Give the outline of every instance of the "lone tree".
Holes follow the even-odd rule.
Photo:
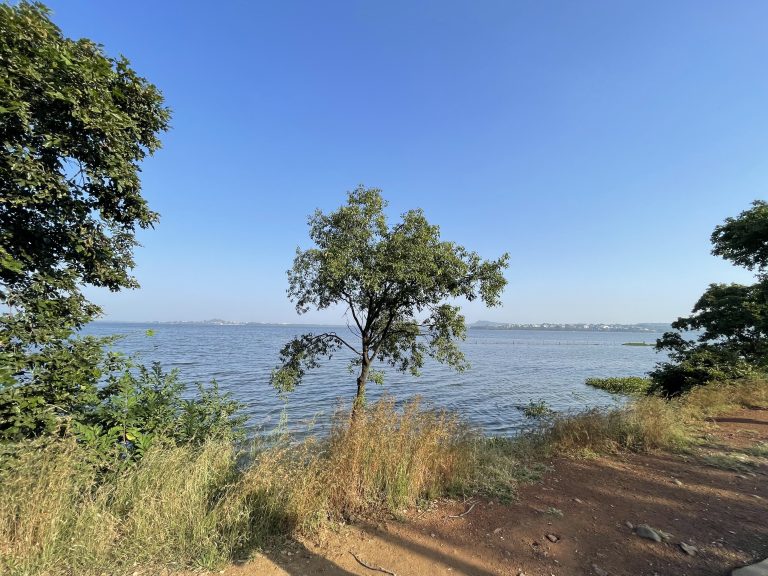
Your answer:
[[[672,325],[675,331],[666,333],[657,341],[656,348],[670,353],[671,362],[660,363],[651,374],[654,381],[653,390],[668,395],[676,395],[697,385],[720,379],[727,379],[746,375],[753,371],[768,368],[768,203],[756,200],[750,209],[716,227],[711,237],[713,254],[756,272],[757,282],[751,285],[731,284],[711,284],[694,306],[691,316],[678,318]],[[693,331],[699,333],[695,338],[685,337]]]
[[[507,253],[494,261],[484,261],[477,254],[451,242],[441,240],[438,227],[429,223],[420,209],[403,213],[401,221],[390,228],[384,213],[385,203],[379,189],[367,189],[361,186],[349,193],[347,204],[327,215],[318,210],[309,220],[310,236],[316,247],[297,252],[292,269],[288,271],[289,285],[288,293],[300,315],[312,308],[320,310],[339,304],[345,307],[352,338],[341,336],[335,332],[302,335],[287,343],[280,352],[280,364],[272,373],[272,384],[281,391],[292,391],[309,369],[317,367],[322,358],[330,359],[337,350],[346,349],[353,354],[352,365],[358,372],[353,414],[363,404],[367,380],[382,383],[382,373],[372,370],[373,361],[385,362],[401,371],[418,375],[427,355],[460,371],[468,367],[456,341],[466,336],[466,325],[458,307],[447,302],[461,296],[470,301],[480,297],[487,306],[498,306],[506,281],[502,273],[509,263]]]
[[[125,58],[105,56],[102,47],[87,39],[69,40],[50,20],[43,4],[23,2],[14,5],[0,4],[0,259],[0,432],[9,429],[11,434],[38,433],[42,424],[35,414],[50,420],[53,413],[69,413],[95,397],[99,369],[93,364],[102,352],[95,339],[74,339],[69,336],[100,312],[81,292],[82,285],[102,286],[114,291],[138,286],[131,274],[136,229],[151,227],[158,219],[141,194],[139,162],[160,147],[159,134],[168,129],[169,113],[157,88],[135,73]]]

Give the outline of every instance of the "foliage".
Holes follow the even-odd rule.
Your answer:
[[[650,390],[670,396],[677,395],[695,386],[726,378],[737,378],[768,368],[768,277],[765,270],[768,265],[768,204],[762,201],[755,201],[751,209],[744,211],[736,218],[729,218],[712,233],[713,253],[757,273],[757,280],[753,285],[730,284],[711,284],[695,305],[690,316],[680,318],[671,325],[676,331],[666,333],[657,341],[656,349],[669,352],[670,361],[658,365],[650,374],[654,383]],[[698,332],[696,338],[685,335]]]
[[[49,20],[46,7],[22,1],[14,5],[0,4],[0,138],[4,146],[0,161],[0,399],[1,420],[13,418],[12,435],[28,436],[48,432],[55,427],[56,414],[75,413],[93,402],[98,377],[104,368],[96,339],[74,339],[71,334],[100,312],[79,290],[85,284],[116,290],[138,286],[130,274],[136,229],[150,227],[158,220],[141,195],[139,163],[160,147],[159,134],[168,128],[169,113],[158,90],[132,70],[126,58],[109,58],[98,45],[86,39],[70,40]]]
[[[585,382],[586,385],[612,393],[635,395],[646,394],[651,384],[651,379],[640,377],[609,377],[607,378],[587,378]]]
[[[213,438],[240,436],[245,417],[238,414],[240,404],[221,392],[214,381],[210,387],[198,386],[198,394],[186,399],[186,385],[179,380],[178,371],[164,372],[157,362],[150,367],[138,365],[124,356],[108,351],[102,346],[103,339],[85,337],[52,343],[43,355],[30,354],[35,375],[21,385],[0,388],[0,441],[17,442],[25,438],[65,435],[69,431],[92,449],[95,460],[107,464],[140,457],[154,440],[179,444],[197,444]]]
[[[99,402],[70,420],[72,431],[76,438],[92,450],[94,460],[103,466],[120,464],[142,457],[154,442],[171,443],[178,445],[198,445],[209,440],[242,438],[245,416],[237,414],[241,405],[230,397],[229,393],[221,394],[215,381],[207,389],[198,383],[198,394],[192,398],[184,399],[185,385],[179,381],[178,371],[164,372],[158,362],[149,367],[141,366],[134,367],[129,364],[120,371],[109,374],[106,383],[98,392]]]
[[[517,409],[521,411],[524,417],[531,419],[543,419],[552,416],[555,412],[545,400],[541,399],[537,401],[532,400],[526,405],[517,407]]]
[[[384,210],[386,205],[379,190],[360,187],[349,193],[347,204],[329,215],[318,211],[309,219],[310,236],[316,247],[298,251],[289,276],[289,294],[300,314],[312,308],[322,310],[340,303],[351,317],[348,323],[355,340],[351,343],[334,332],[302,335],[287,343],[281,351],[280,365],[272,374],[272,385],[283,391],[292,391],[308,370],[317,367],[322,358],[329,358],[340,349],[347,349],[353,356],[352,365],[358,370],[356,406],[363,401],[367,379],[381,382],[381,374],[371,371],[373,361],[385,362],[398,370],[418,375],[426,355],[461,371],[467,364],[456,342],[466,335],[465,321],[458,308],[446,301],[462,297],[470,301],[480,297],[489,306],[499,305],[501,292],[507,283],[502,274],[508,263],[507,254],[495,261],[483,261],[477,254],[451,242],[441,240],[438,226],[430,225],[420,209],[403,213],[401,222],[389,227]]]
[[[0,386],[0,441],[16,441],[20,439],[60,433],[68,419],[78,419],[100,402],[99,393],[99,383],[105,373],[119,368],[121,361],[117,356],[104,352],[104,339],[86,337],[51,341],[43,348],[30,350],[26,356],[27,371],[14,375],[6,373],[7,378]]]

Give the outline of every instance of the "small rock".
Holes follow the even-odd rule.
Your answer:
[[[493,534],[499,534],[502,530],[502,528],[500,527],[498,528],[496,528],[493,532]]]
[[[680,542],[679,546],[685,553],[691,556],[695,556],[698,551],[699,550],[695,547],[684,542]]]
[[[683,484],[679,479],[675,478],[674,477],[673,482],[678,486],[682,486]]]
[[[636,527],[635,533],[640,537],[652,540],[656,542],[661,542],[662,538],[660,534],[655,530],[649,526],[645,524],[641,524]]]
[[[430,533],[430,535],[433,539],[434,538],[436,537],[435,533]]]
[[[735,570],[731,573],[731,576],[768,576],[768,559],[766,559],[761,562],[747,566],[739,568]]]
[[[595,573],[598,576],[609,576],[608,572],[597,565],[596,564],[592,564],[592,569]]]
[[[555,543],[559,541],[559,537],[553,534],[546,534],[546,537],[550,542]]]
[[[625,524],[630,530],[634,530],[634,526],[632,522],[628,521],[626,521]]]
[[[573,501],[579,504],[583,504],[583,502],[582,500],[578,498],[574,498]]]

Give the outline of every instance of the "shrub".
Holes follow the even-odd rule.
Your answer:
[[[42,365],[34,380],[0,384],[0,441],[10,442],[45,437],[59,437],[70,433],[89,448],[89,459],[107,467],[142,456],[152,443],[159,441],[176,445],[197,444],[216,438],[234,438],[242,436],[245,416],[238,413],[240,406],[228,393],[221,393],[215,381],[207,387],[198,384],[198,394],[186,399],[186,385],[180,381],[178,371],[165,372],[157,362],[149,366],[137,365],[128,358],[106,351],[103,339],[83,338],[65,345],[55,366]]]
[[[678,396],[696,387],[712,383],[739,379],[756,375],[759,371],[754,365],[745,361],[737,355],[725,349],[719,349],[701,345],[672,354],[673,362],[659,363],[654,370],[649,373],[652,383],[648,390],[651,393],[669,397]]]

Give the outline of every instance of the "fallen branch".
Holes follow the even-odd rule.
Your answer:
[[[475,507],[476,503],[473,503],[468,510],[458,515],[450,515],[447,517],[452,518],[459,518],[464,516],[470,513],[474,507]]]
[[[387,574],[391,576],[397,576],[395,573],[384,568],[367,564],[367,563],[362,560],[354,553],[350,551],[350,553],[355,559],[358,563],[367,568],[374,571],[378,571]]]

